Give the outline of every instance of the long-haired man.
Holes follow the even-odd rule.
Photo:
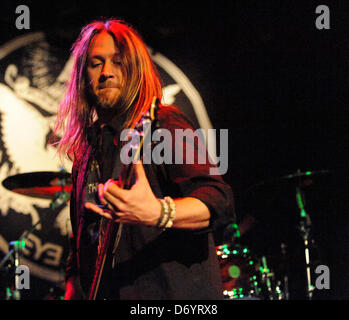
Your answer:
[[[101,226],[101,218],[111,219],[122,228],[117,246],[108,253],[97,299],[222,299],[221,278],[212,234],[232,221],[233,213],[233,198],[230,188],[219,175],[210,175],[208,170],[214,166],[210,162],[202,163],[186,163],[184,154],[181,163],[143,164],[139,162],[134,164],[134,184],[128,189],[121,188],[118,181],[122,164],[120,158],[122,143],[120,136],[123,129],[132,129],[149,109],[154,97],[162,100],[162,88],[158,73],[140,36],[131,26],[122,21],[113,19],[105,21],[95,21],[84,27],[73,46],[74,65],[66,94],[60,106],[57,118],[56,132],[64,132],[58,143],[58,151],[73,160],[72,178],[73,184],[70,207],[72,228],[71,251],[67,262],[65,299],[79,299],[88,298],[103,230]],[[158,126],[167,130],[174,136],[177,129],[193,129],[191,123],[176,107],[160,105],[157,115]],[[198,152],[206,152],[204,145],[187,139],[181,147],[185,151],[189,144],[193,144]]]

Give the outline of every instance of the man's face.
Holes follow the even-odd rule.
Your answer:
[[[115,106],[121,94],[123,79],[123,75],[121,67],[121,60],[119,50],[116,46],[112,37],[108,32],[104,31],[94,37],[91,43],[88,51],[87,72],[90,85],[89,89],[96,99],[99,108],[109,109]]]

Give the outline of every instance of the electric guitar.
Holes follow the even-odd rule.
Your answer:
[[[96,261],[95,270],[88,296],[88,300],[95,300],[97,296],[108,252],[110,251],[115,232],[117,232],[112,253],[113,255],[115,254],[121,237],[123,223],[116,223],[112,220],[102,217],[101,219],[98,251]],[[132,134],[139,134],[138,145],[132,145],[132,162],[128,165],[122,165],[118,184],[121,188],[128,189],[131,187],[132,178],[134,175],[134,166],[131,164],[137,160],[141,159],[142,150],[143,150],[144,141],[148,141],[147,137],[151,136],[151,130],[157,120],[156,117],[159,105],[159,98],[154,97],[149,111],[145,113],[137,124],[134,130],[130,131],[128,138],[132,138]]]

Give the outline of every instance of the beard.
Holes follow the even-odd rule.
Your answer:
[[[89,85],[88,94],[88,95],[92,102],[96,107],[97,108],[106,110],[111,109],[118,108],[118,106],[121,106],[121,92],[119,88],[112,88],[95,90],[90,86]]]
[[[102,108],[103,109],[109,109],[114,108],[117,104],[119,100],[120,96],[120,90],[115,88],[109,88],[107,89],[98,90],[100,91],[98,93],[94,93],[96,102],[97,102],[98,107]]]
[[[104,109],[109,109],[115,107],[119,101],[120,93],[118,89],[104,89],[102,93],[98,94],[97,97],[98,106]]]

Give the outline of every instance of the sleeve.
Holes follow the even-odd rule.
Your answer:
[[[76,195],[76,178],[77,172],[75,164],[72,169],[72,188],[70,200],[70,218],[72,226],[72,233],[70,237],[70,243],[69,254],[67,258],[66,264],[65,277],[65,281],[70,277],[78,274],[77,262],[76,235],[77,230],[76,217],[76,212],[75,214],[76,207],[75,203]]]
[[[208,208],[210,212],[210,223],[208,228],[197,231],[199,233],[211,231],[216,232],[223,229],[229,224],[235,222],[234,198],[231,188],[223,179],[221,175],[214,175],[210,174],[210,168],[215,168],[216,166],[210,162],[206,146],[203,140],[189,133],[195,133],[195,130],[189,119],[175,107],[169,106],[160,108],[158,115],[159,123],[160,128],[165,128],[170,131],[172,139],[172,163],[165,166],[168,177],[174,187],[174,196],[180,196],[193,197],[202,201]],[[185,139],[176,138],[176,134],[189,128],[188,134]],[[183,159],[182,163],[178,163],[179,158]],[[206,160],[202,161],[204,155]]]

